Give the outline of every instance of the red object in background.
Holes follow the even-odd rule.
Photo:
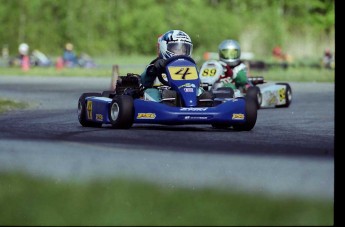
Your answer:
[[[209,52],[205,52],[203,55],[204,60],[206,61],[210,59],[210,56]]]
[[[30,68],[30,63],[29,56],[25,55],[24,55],[22,59],[21,66],[22,70],[24,71],[28,71]]]
[[[276,57],[280,57],[282,54],[282,50],[280,46],[277,46],[273,48],[272,54]]]
[[[58,57],[56,62],[55,66],[57,70],[62,70],[60,69],[64,68],[64,62],[62,58],[63,57]]]
[[[287,58],[287,55],[284,53],[283,52],[281,47],[279,46],[275,46],[272,51],[273,57],[279,60],[284,60],[284,62]]]

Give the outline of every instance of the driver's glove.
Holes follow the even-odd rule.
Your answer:
[[[158,59],[154,64],[154,66],[157,70],[158,73],[164,73],[165,71],[166,64],[166,60],[164,59]]]
[[[153,82],[158,75],[164,73],[165,73],[166,60],[162,59],[159,59],[154,62],[154,63],[149,65],[146,70],[146,75],[147,79],[145,80],[150,81],[143,84],[147,87],[148,87],[152,86]],[[147,85],[150,84],[150,86]]]

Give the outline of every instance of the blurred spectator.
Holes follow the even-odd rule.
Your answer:
[[[330,50],[329,48],[326,48],[324,52],[322,63],[323,67],[329,69],[335,68],[334,67],[334,59],[333,55]]]
[[[21,56],[29,55],[29,45],[25,43],[21,43],[18,48],[18,50]]]
[[[56,65],[55,65],[57,69],[60,69],[64,67],[75,67],[77,66],[85,68],[91,68],[96,67],[96,65],[93,60],[89,55],[85,53],[81,53],[79,58],[73,50],[73,44],[71,43],[66,43],[64,51],[62,57],[59,57],[56,62]]]
[[[79,65],[78,63],[78,59],[76,54],[74,53],[73,48],[74,48],[72,43],[66,43],[62,58],[63,58],[64,66],[67,67],[74,67]]]
[[[15,57],[9,60],[9,65],[12,66],[23,66],[23,63],[27,64],[28,63],[27,60],[30,64],[29,49],[29,45],[26,43],[21,43],[18,48],[18,50],[19,54]],[[25,59],[25,63],[24,61]]]
[[[19,55],[11,59],[10,58],[9,65],[12,66],[19,66],[23,67],[23,63],[27,64],[26,65],[25,67],[32,66],[51,66],[51,61],[45,54],[38,50],[33,50],[31,54],[29,52],[29,45],[25,43],[21,43],[18,48],[19,54]],[[25,63],[24,61],[25,58]]]

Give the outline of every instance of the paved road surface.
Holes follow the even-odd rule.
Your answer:
[[[130,130],[116,130],[106,127],[99,129],[81,127],[77,119],[77,101],[82,92],[100,92],[109,88],[110,79],[100,78],[57,78],[0,76],[0,97],[31,102],[31,109],[10,112],[0,116],[0,171],[8,171],[21,170],[33,175],[51,177],[57,181],[68,179],[83,180],[118,176],[144,180],[173,187],[183,186],[193,188],[204,187],[214,187],[226,190],[230,189],[261,192],[276,196],[287,195],[315,197],[333,199],[334,195],[334,83],[290,83],[293,91],[293,100],[290,108],[268,109],[259,109],[257,123],[251,132],[238,132],[230,130],[216,130],[208,125],[171,126],[155,125],[134,125]]]

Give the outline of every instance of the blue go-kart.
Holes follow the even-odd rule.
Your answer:
[[[203,91],[200,87],[200,81],[197,67],[195,62],[192,58],[185,56],[176,56],[167,60],[165,74],[163,74],[157,79],[162,83],[154,88],[159,91],[160,96],[158,101],[149,99],[145,89],[140,84],[140,79],[139,75],[129,73],[127,76],[120,76],[116,83],[116,87],[114,91],[104,91],[101,93],[83,93],[80,97],[78,103],[78,118],[81,125],[85,127],[101,127],[102,125],[109,124],[114,128],[123,129],[129,129],[135,124],[162,124],[166,125],[201,124],[209,124],[216,128],[232,128],[241,131],[248,131],[252,130],[256,123],[257,115],[257,106],[254,99],[243,97],[234,98],[234,92],[229,90],[211,91]]]

